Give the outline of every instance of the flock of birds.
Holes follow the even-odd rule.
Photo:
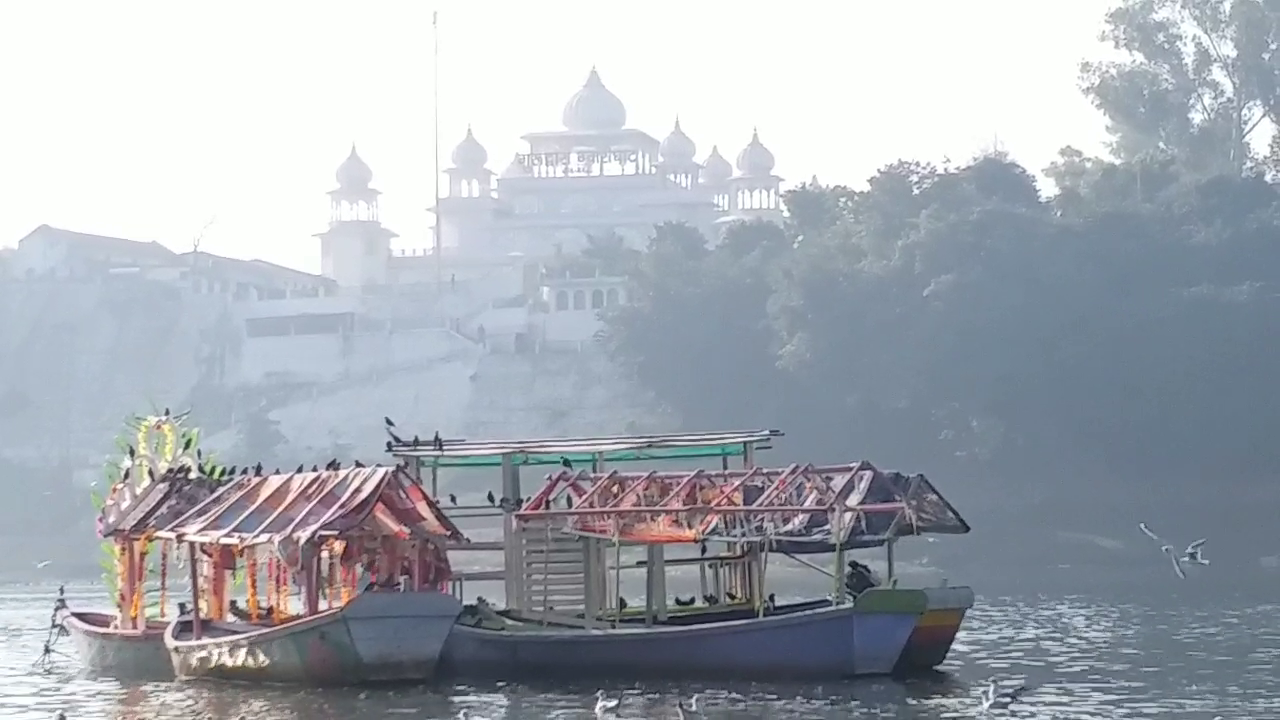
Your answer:
[[[414,435],[410,441],[406,442],[395,432],[396,424],[391,418],[384,416],[384,428],[389,438],[384,446],[389,453],[396,445],[403,446],[407,445],[414,448],[426,447],[427,443],[423,442],[418,435]],[[444,451],[444,440],[437,430],[429,443],[430,448],[437,451]]]

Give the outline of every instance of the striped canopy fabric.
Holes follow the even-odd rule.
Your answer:
[[[239,478],[176,521],[156,532],[157,537],[196,543],[247,546],[269,543],[297,546],[328,537],[374,536],[429,540],[463,539],[462,534],[428,494],[399,467],[356,467],[332,471],[308,472]]]

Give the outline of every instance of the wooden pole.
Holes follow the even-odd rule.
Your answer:
[[[306,611],[308,615],[313,615],[319,612],[319,601],[320,553],[316,550],[307,560],[305,580],[306,584]]]
[[[835,583],[835,592],[836,604],[842,604],[846,598],[845,575],[845,552],[843,540],[843,509],[833,510],[829,523],[833,529],[833,534],[836,544],[836,551],[834,555],[835,566],[833,570],[833,576]]]
[[[121,591],[119,595],[124,599],[120,611],[120,627],[127,629],[136,629],[137,625],[132,612],[135,596],[138,590],[136,580],[135,544],[133,538],[127,537],[123,542],[121,548],[125,556],[125,567],[124,576],[117,581],[121,583]]]
[[[200,589],[198,563],[198,552],[195,543],[188,543],[188,549],[191,578],[192,606],[192,640],[199,640],[202,636],[202,627],[200,611]]]
[[[442,293],[442,252],[441,229],[440,155],[439,144],[439,50],[438,11],[432,11],[433,84],[433,156],[434,202],[433,254],[435,258],[436,290],[437,296]]]

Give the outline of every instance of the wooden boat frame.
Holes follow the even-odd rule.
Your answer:
[[[832,579],[831,597],[775,608],[781,614],[796,608],[821,607],[845,596],[843,551],[883,544],[888,568],[884,588],[896,588],[895,547],[898,538],[919,533],[909,514],[895,510],[892,502],[878,510],[893,513],[893,522],[875,538],[840,543],[840,557],[831,569],[813,564],[792,548],[758,543],[756,555],[734,550],[734,539],[708,537],[705,544],[723,549],[700,558],[642,559],[625,566],[618,562],[620,547],[614,548],[614,563],[608,562],[607,553],[584,553],[578,546],[592,539],[551,532],[559,547],[550,548],[545,527],[542,532],[547,557],[578,564],[581,585],[594,587],[592,598],[597,614],[587,612],[586,591],[565,598],[562,584],[569,579],[540,577],[522,559],[522,547],[529,538],[518,533],[516,515],[534,505],[534,498],[519,505],[503,503],[497,508],[478,506],[451,508],[449,514],[459,517],[503,516],[503,541],[453,547],[451,551],[502,550],[504,570],[467,573],[454,584],[453,593],[463,598],[465,580],[503,580],[507,608],[497,613],[509,619],[552,627],[618,627],[713,624],[750,615],[768,614],[762,580],[770,557],[785,558]],[[521,498],[521,467],[555,465],[565,457],[576,467],[589,467],[594,474],[634,462],[693,458],[720,458],[720,475],[734,482],[756,469],[755,452],[770,448],[780,430],[680,434],[637,435],[474,442],[445,440],[438,445],[420,442],[389,444],[389,452],[409,465],[410,471],[438,496],[440,468],[500,467],[502,498]],[[912,671],[936,667],[945,657],[974,595],[971,589],[947,587],[921,589],[925,599],[917,627],[897,664]],[[664,574],[647,568],[691,564],[698,566],[700,595],[733,592],[746,602],[687,610],[666,608]],[[646,597],[643,613],[617,609],[618,573],[624,569],[646,569]],[[906,483],[908,497],[925,481],[923,477],[889,474]],[[786,470],[811,481],[820,468],[792,466]],[[731,459],[741,458],[741,471],[729,475]],[[957,513],[958,527],[943,532],[969,532]],[[640,483],[657,478],[647,473],[631,478]],[[843,533],[856,527],[856,518],[850,518]],[[600,574],[611,574],[613,582],[601,581]],[[595,581],[586,582],[588,563]],[[662,603],[650,602],[649,597],[663,597]],[[876,475],[869,463],[862,468]]]
[[[754,467],[756,452],[772,449],[772,442],[784,435],[779,429],[566,437],[492,441],[442,440],[438,447],[430,441],[390,442],[387,453],[406,466],[411,475],[435,497],[439,498],[439,471],[443,468],[500,468],[499,495],[503,498],[523,498],[521,468],[556,466],[564,461],[599,472],[608,467],[644,462],[698,459],[719,459],[722,469],[728,470],[732,459],[739,458],[743,468]],[[503,537],[499,543],[460,543],[449,546],[452,552],[503,552],[503,570],[456,573],[452,591],[459,599],[465,595],[467,582],[503,581],[507,609],[522,610],[520,586],[515,570],[518,566],[517,539],[512,532],[515,512],[521,508],[513,503],[504,503],[495,508],[486,505],[451,508],[449,514],[460,519],[502,516]]]
[[[322,685],[390,681],[429,680],[448,632],[462,607],[455,598],[431,589],[432,582],[447,580],[448,566],[427,567],[431,557],[445,557],[440,544],[445,538],[463,539],[461,533],[401,467],[358,466],[346,469],[238,478],[224,497],[211,498],[156,534],[186,546],[192,569],[192,613],[172,623],[163,638],[178,678],[197,677]],[[305,608],[301,615],[285,617],[278,606],[270,619],[257,616],[256,594],[251,590],[249,622],[227,622],[230,607],[226,589],[238,552],[271,547],[280,559],[278,569],[298,579]],[[385,589],[399,575],[398,591],[348,594],[346,584],[338,605],[329,594],[330,609],[320,609],[320,575],[326,552],[334,564],[370,566],[375,585]],[[204,553],[210,553],[212,569],[207,585],[196,572]],[[258,569],[250,565],[251,587],[255,587]],[[358,573],[342,573],[353,582]],[[317,664],[316,654],[329,658]]]

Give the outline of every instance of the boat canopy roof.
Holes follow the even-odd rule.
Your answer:
[[[787,468],[672,472],[591,472],[564,470],[548,476],[545,486],[516,513],[517,522],[530,523],[559,518],[567,532],[631,543],[645,544],[756,540],[833,546],[836,542],[847,547],[873,547],[895,537],[928,534],[964,534],[971,528],[924,476],[880,471],[867,461],[837,466],[792,465]]]
[[[324,537],[392,537],[434,540],[463,539],[462,534],[428,494],[400,467],[352,467],[334,471],[308,472],[263,476],[242,476],[176,521],[156,533],[157,537],[190,542],[247,546],[266,543],[302,545]]]
[[[661,434],[481,441],[442,441],[442,449],[432,448],[432,438],[390,444],[387,451],[397,458],[411,459],[424,467],[494,467],[502,465],[506,456],[513,465],[558,465],[567,459],[572,465],[590,468],[593,462],[615,463],[659,460],[743,456],[748,448],[767,449],[771,440],[784,434],[777,430],[750,430],[677,434]]]
[[[149,482],[139,487],[127,479],[115,484],[109,491],[99,515],[98,530],[101,537],[108,538],[128,537],[139,538],[150,532],[166,526],[178,519],[215,493],[223,483],[208,477],[190,475],[188,469],[184,467],[170,471],[157,480]]]

